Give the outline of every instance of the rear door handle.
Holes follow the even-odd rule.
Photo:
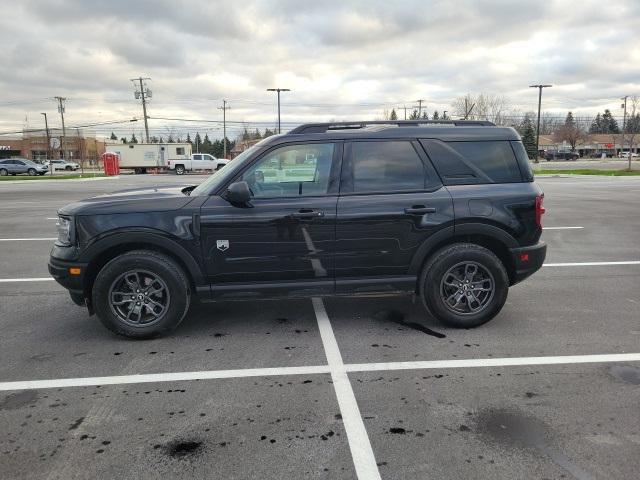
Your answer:
[[[301,209],[297,212],[292,213],[292,217],[297,218],[313,218],[322,217],[324,214],[324,212],[316,210],[310,209]]]
[[[415,205],[404,210],[406,214],[418,214],[435,213],[436,209],[433,207],[427,207],[419,205]]]

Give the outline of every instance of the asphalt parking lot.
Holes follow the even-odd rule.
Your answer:
[[[96,181],[0,183],[0,478],[219,478],[223,479],[378,478],[393,479],[458,478],[637,479],[640,462],[640,177],[556,177],[537,180],[546,192],[545,239],[549,246],[546,266],[533,277],[511,289],[505,309],[490,323],[473,331],[443,328],[408,297],[345,298],[196,305],[178,330],[168,337],[149,341],[133,341],[113,336],[82,308],[73,305],[64,290],[48,278],[46,263],[55,230],[56,209],[66,203],[99,193],[154,184],[199,182],[205,177],[148,175]]]

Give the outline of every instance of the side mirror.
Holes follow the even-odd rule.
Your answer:
[[[251,192],[248,185],[246,181],[241,181],[230,184],[226,193],[226,197],[229,202],[233,204],[238,204],[243,205],[250,201],[251,196]]]

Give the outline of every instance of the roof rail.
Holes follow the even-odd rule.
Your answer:
[[[423,125],[440,125],[463,126],[495,126],[495,124],[489,121],[467,120],[404,120],[400,121],[390,120],[382,120],[380,121],[364,121],[342,122],[314,123],[304,124],[297,127],[287,133],[292,134],[324,133],[331,130],[361,129],[371,125],[390,125],[401,127],[417,127]]]

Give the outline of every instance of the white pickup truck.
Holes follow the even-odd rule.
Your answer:
[[[174,170],[177,175],[183,175],[185,172],[198,170],[211,171],[217,170],[221,168],[229,162],[229,160],[217,158],[209,154],[192,154],[190,159],[180,160],[170,160],[167,165],[170,170]]]

